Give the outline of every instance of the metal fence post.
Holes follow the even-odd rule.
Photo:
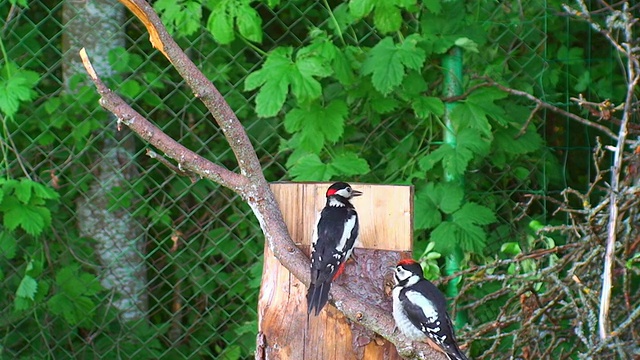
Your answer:
[[[444,79],[444,84],[445,96],[450,97],[460,95],[462,91],[462,49],[455,45],[443,59]],[[444,118],[445,129],[443,129],[444,135],[444,143],[456,148],[457,144],[457,140],[455,128],[451,118],[451,113],[457,104],[453,102],[446,103]],[[460,264],[464,256],[459,245],[455,244],[453,250],[446,258],[445,272],[448,277],[460,270]],[[458,277],[448,283],[446,292],[448,297],[453,298],[458,295],[458,285],[462,278]],[[455,327],[460,328],[467,322],[466,315],[463,311],[456,312]],[[445,171],[445,180],[448,182],[462,183],[464,178],[455,176]]]

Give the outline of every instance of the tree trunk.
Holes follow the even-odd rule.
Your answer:
[[[113,304],[119,311],[122,321],[135,320],[144,316],[147,306],[146,281],[146,269],[143,256],[143,232],[141,226],[132,215],[133,211],[117,205],[118,199],[113,197],[116,189],[126,189],[136,174],[135,168],[132,164],[135,151],[133,138],[129,136],[127,140],[123,140],[120,132],[115,129],[116,121],[111,121],[110,126],[96,134],[99,151],[92,168],[94,179],[89,191],[77,200],[77,218],[81,236],[94,239],[96,252],[103,267],[100,276],[102,284],[105,288],[115,294]],[[65,90],[69,92],[74,91],[69,88],[70,81],[77,73],[86,76],[78,52],[83,46],[91,55],[96,69],[101,75],[108,76],[113,75],[113,70],[109,64],[107,55],[112,49],[125,46],[124,20],[125,18],[124,7],[115,0],[69,0],[64,3],[63,14],[64,29],[63,46],[64,53],[63,72]]]

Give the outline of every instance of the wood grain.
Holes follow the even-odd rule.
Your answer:
[[[393,345],[347,319],[331,305],[327,305],[318,317],[307,316],[306,288],[281,265],[266,246],[259,304],[259,330],[266,340],[263,353],[266,359],[324,360],[329,359],[400,359]],[[352,201],[359,215],[360,227],[360,240],[354,253],[355,261],[349,261],[345,274],[335,281],[344,285],[373,306],[379,306],[391,312],[391,299],[385,292],[389,287],[391,280],[389,269],[402,257],[411,256],[412,240],[412,186],[375,185],[351,183],[353,188],[363,192],[362,196],[356,198]],[[325,191],[332,183],[272,183],[271,187],[279,204],[292,239],[308,255],[313,231],[318,213],[326,205]]]

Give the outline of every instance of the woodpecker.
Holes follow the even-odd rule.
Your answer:
[[[359,227],[357,212],[349,200],[354,197],[362,195],[362,192],[353,189],[348,183],[338,182],[331,185],[326,192],[326,204],[319,216],[312,240],[311,263],[311,281],[307,296],[307,308],[309,315],[315,307],[315,315],[318,315],[327,302],[331,284],[344,270],[345,263],[351,255],[358,237]]]
[[[409,338],[413,341],[425,341],[433,348],[443,353],[451,360],[468,360],[459,347],[456,340],[451,320],[447,312],[447,304],[444,296],[436,286],[423,277],[423,270],[420,264],[411,259],[404,259],[399,262],[394,270],[394,277],[396,284],[392,291],[393,301],[393,314],[397,327]]]

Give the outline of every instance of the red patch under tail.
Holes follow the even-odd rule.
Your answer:
[[[332,281],[335,280],[344,272],[345,268],[345,262],[344,262],[340,264],[338,269],[334,276],[333,275]]]

